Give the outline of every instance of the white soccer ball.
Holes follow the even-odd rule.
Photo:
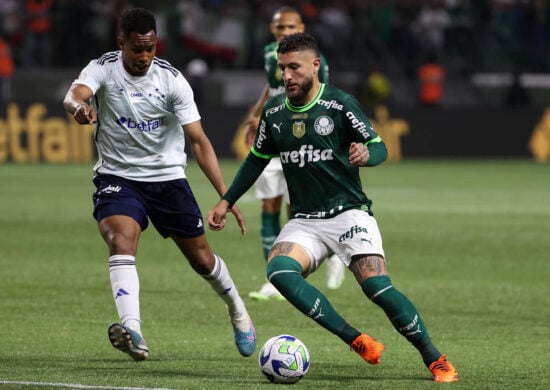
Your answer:
[[[267,340],[259,352],[259,362],[260,370],[270,382],[275,383],[291,384],[297,382],[302,379],[309,369],[310,363],[309,353],[304,343],[294,336],[288,335],[278,335]]]

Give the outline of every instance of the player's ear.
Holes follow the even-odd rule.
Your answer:
[[[321,61],[319,57],[316,57],[313,62],[313,65],[316,72],[318,72],[318,69],[319,71],[321,65]]]

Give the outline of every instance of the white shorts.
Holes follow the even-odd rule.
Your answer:
[[[257,199],[271,199],[283,195],[286,203],[289,203],[289,198],[287,184],[284,176],[281,162],[279,158],[272,158],[271,160],[257,180],[255,184],[255,191]]]
[[[348,267],[351,261],[352,256],[360,254],[373,254],[385,257],[382,243],[382,239],[376,219],[364,211],[353,209],[344,212],[330,219],[304,219],[296,218],[292,219],[285,225],[276,239],[274,244],[281,242],[293,242],[303,247],[310,254],[311,264],[307,274],[311,274],[317,270],[327,256],[333,253],[337,255],[344,263]]]

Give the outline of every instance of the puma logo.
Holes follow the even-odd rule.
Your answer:
[[[273,122],[273,127],[277,129],[279,133],[281,132],[280,128],[282,124],[282,123],[281,121],[278,125],[274,123]]]

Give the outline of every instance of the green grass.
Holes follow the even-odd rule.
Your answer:
[[[201,278],[194,274],[173,243],[162,239],[152,228],[144,232],[137,257],[141,281],[143,329],[151,351],[151,360],[137,364],[111,347],[106,335],[108,324],[117,320],[109,283],[106,248],[91,216],[91,165],[19,165],[3,164],[0,173],[0,388],[20,389],[52,387],[75,388],[261,389],[289,387],[269,384],[258,371],[257,356],[242,358],[235,348],[223,305]],[[454,388],[483,389],[550,389],[549,371],[550,367],[550,165],[523,160],[412,160],[363,170],[365,190],[374,201],[374,211],[382,231],[389,268],[394,284],[409,296],[418,307],[438,348],[449,355],[462,377]],[[419,389],[435,387],[417,352],[395,332],[379,308],[368,302],[349,273],[341,290],[326,290],[324,267],[309,280],[326,293],[336,308],[351,324],[379,339],[387,346],[380,366],[368,366],[339,340],[284,302],[260,303],[245,299],[254,319],[260,344],[275,334],[292,333],[305,342],[311,354],[311,368],[305,379],[291,388],[312,389]],[[243,296],[259,287],[265,277],[259,242],[259,204],[251,191],[238,203],[247,219],[248,234],[242,237],[233,218],[223,232],[207,232],[212,246],[225,259]],[[215,204],[217,196],[193,161],[187,173],[204,213]],[[221,161],[228,183],[238,166],[234,160]]]

